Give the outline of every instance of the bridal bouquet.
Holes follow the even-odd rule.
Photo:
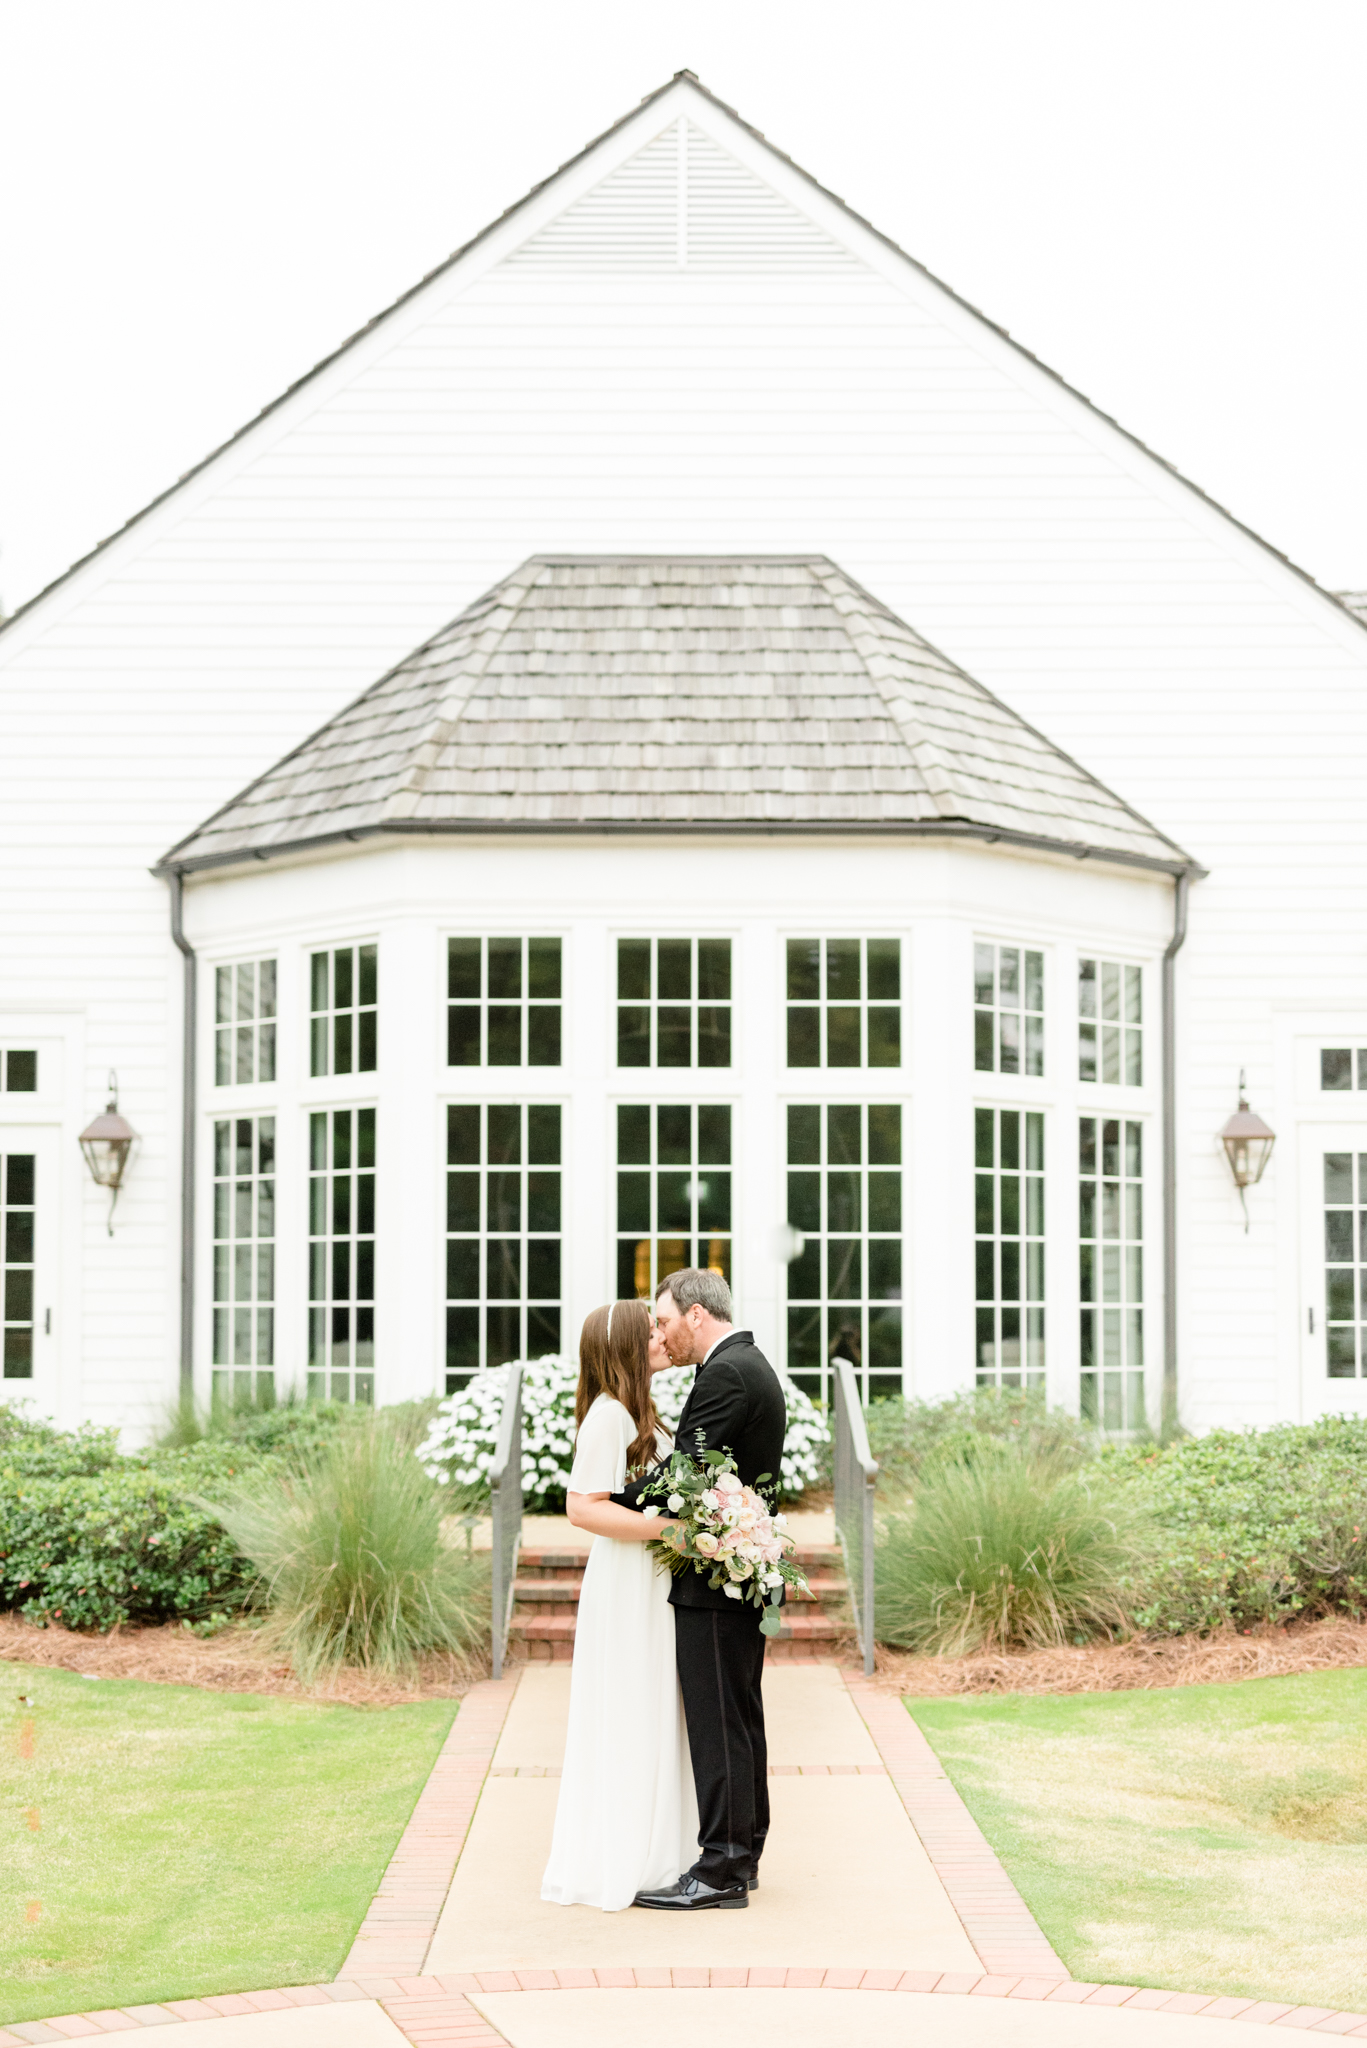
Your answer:
[[[663,1497],[663,1507],[654,1501],[642,1510],[648,1518],[667,1512],[678,1520],[647,1546],[670,1572],[679,1573],[691,1567],[708,1575],[708,1584],[734,1600],[748,1600],[762,1609],[760,1628],[765,1635],[776,1635],[780,1628],[779,1602],[785,1587],[804,1594],[808,1589],[804,1575],[785,1555],[795,1544],[786,1530],[784,1515],[772,1513],[758,1490],[741,1484],[730,1454],[699,1448],[698,1462],[677,1450],[659,1470],[643,1493]]]

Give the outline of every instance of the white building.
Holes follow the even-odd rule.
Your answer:
[[[723,1266],[770,1353],[815,1389],[832,1355],[855,1356],[869,1389],[933,1394],[1023,1376],[1118,1428],[1159,1412],[1167,1370],[1187,1423],[1264,1422],[1364,1406],[1367,1352],[1367,955],[1363,948],[1367,638],[1363,621],[1148,452],[682,74],[547,181],[18,615],[0,632],[0,1166],[5,1285],[4,1396],[145,1430],[188,1375],[200,1392],[250,1376],[381,1401],[439,1389],[480,1361],[573,1344],[586,1309],[686,1258]],[[77,1147],[112,1070],[139,1141],[112,1221]],[[1241,1073],[1278,1144],[1245,1216],[1219,1140]]]

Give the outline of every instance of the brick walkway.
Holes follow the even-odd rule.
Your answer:
[[[477,1684],[465,1698],[339,1975],[342,1979],[416,1977],[422,1970],[518,1681],[511,1677]]]
[[[1243,2022],[1367,2041],[1367,2015],[1254,2000],[1071,1981],[938,1763],[929,1745],[901,1704],[847,1673],[844,1682],[882,1760],[881,1764],[780,1763],[774,1776],[855,1777],[887,1773],[982,1966],[979,1973],[821,1967],[811,1962],[760,1967],[736,1962],[422,1973],[427,1955],[487,1777],[559,1775],[556,1765],[495,1767],[493,1761],[520,1675],[474,1688],[461,1709],[337,1981],[11,2023],[0,2031],[0,2048],[161,2029],[168,2048],[186,2027],[186,2040],[230,2048],[284,2048],[342,2036],[340,2006],[350,2007],[346,2037],[360,2048],[401,2037],[422,2048],[499,2048],[518,2033],[508,1993],[729,1991],[898,1993],[960,2000],[1041,2003],[1098,2010]],[[476,2003],[491,1996],[509,2035],[499,2031]],[[1149,2029],[1143,2041],[1169,2038]]]
[[[1065,1978],[1069,1973],[1030,1914],[1029,1909],[945,1773],[929,1742],[899,1699],[880,1693],[861,1679],[847,1673],[845,1682],[876,1744],[916,1832],[920,1838],[982,1964],[986,1981],[1030,1981]]]

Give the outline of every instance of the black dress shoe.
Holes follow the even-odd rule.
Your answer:
[[[752,1875],[748,1880],[748,1889],[752,1892],[758,1889],[759,1881],[757,1875]]]
[[[688,1911],[715,1908],[726,1910],[745,1909],[748,1905],[748,1890],[745,1882],[721,1888],[714,1888],[687,1872],[673,1885],[658,1891],[643,1891],[636,1894],[633,1902],[636,1906],[671,1911]]]

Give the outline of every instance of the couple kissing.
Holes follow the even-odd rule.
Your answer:
[[[593,1312],[583,1324],[576,1406],[577,1444],[568,1489],[568,1519],[593,1536],[579,1601],[565,1757],[543,1900],[615,1911],[631,1905],[676,1911],[747,1907],[770,1824],[762,1688],[764,1645],[760,1607],[711,1582],[703,1569],[662,1570],[650,1546],[680,1527],[651,1503],[672,1446],[650,1398],[654,1373],[688,1365],[697,1369],[677,1430],[680,1450],[728,1452],[743,1487],[780,1471],[787,1415],[781,1382],[748,1330],[734,1328],[731,1290],[718,1273],[686,1268],[661,1281],[653,1310],[642,1300],[620,1300]]]

